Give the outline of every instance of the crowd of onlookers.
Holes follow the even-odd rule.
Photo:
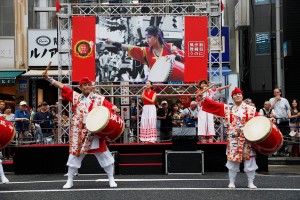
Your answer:
[[[282,133],[284,140],[283,144],[280,150],[273,155],[282,156],[292,156],[299,157],[300,131],[300,114],[299,101],[294,98],[289,101],[286,98],[282,97],[281,90],[282,89],[276,88],[273,91],[274,96],[268,100],[260,107],[256,106],[252,100],[248,98],[244,100],[244,102],[257,108],[259,115],[265,116],[275,123]],[[168,102],[162,99],[161,103],[156,105],[157,109],[157,121],[158,137],[157,141],[163,142],[166,141],[170,141],[172,136],[172,131],[178,127],[198,127],[198,116],[199,106],[197,101],[191,101],[190,106],[185,108],[179,100],[178,100],[170,106]],[[136,127],[137,111],[135,103],[131,109],[131,126],[136,134]],[[212,142],[219,139],[220,135],[215,135]],[[200,141],[207,142],[200,137],[199,138]],[[142,105],[139,110],[140,110],[140,116],[142,112]]]
[[[46,102],[39,103],[35,112],[30,108],[24,100],[19,103],[19,107],[14,113],[9,105],[5,105],[5,101],[0,101],[0,113],[4,118],[14,124],[15,128],[15,136],[12,144],[40,143],[42,144],[57,143],[58,139],[57,131],[58,123],[58,101],[54,105],[50,105]],[[299,127],[300,123],[299,101],[294,98],[289,101],[281,95],[281,91],[278,87],[273,90],[275,96],[264,102],[263,107],[259,109],[251,99],[245,99],[244,102],[256,107],[259,114],[271,118],[281,131],[285,141],[282,147],[276,154],[280,156],[299,156],[299,145],[300,131]],[[198,119],[199,105],[197,101],[191,101],[189,107],[184,107],[181,101],[178,100],[170,106],[167,100],[162,100],[160,104],[156,103],[157,119],[158,142],[162,142],[171,141],[172,137],[172,133],[176,128],[180,128],[183,130],[184,128],[195,127],[196,133],[198,126]],[[137,137],[137,117],[140,117],[142,113],[142,107],[139,103],[133,102],[131,109],[131,121],[130,126],[134,137]],[[206,140],[199,136],[200,142],[207,142]],[[208,142],[212,142],[220,135],[215,135],[213,139]],[[66,120],[69,117],[66,115],[61,116]],[[140,105],[139,113],[137,113],[137,106]],[[137,138],[132,141],[137,141]]]
[[[28,144],[35,143],[39,144],[48,143],[56,143],[58,138],[57,139],[58,116],[58,107],[59,103],[57,101],[54,105],[50,105],[46,102],[42,102],[38,104],[36,111],[28,106],[26,101],[21,101],[19,104],[19,108],[12,112],[12,109],[10,105],[5,105],[5,101],[0,101],[0,110],[1,116],[14,125],[15,129],[15,134],[14,139],[11,143],[16,145],[23,144]],[[61,116],[65,118],[67,115]]]

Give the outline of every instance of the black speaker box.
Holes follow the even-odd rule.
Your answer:
[[[197,143],[198,139],[197,135],[197,131],[196,127],[180,127],[176,128],[173,128],[172,131],[172,150],[175,151],[196,151],[197,149]]]
[[[166,153],[165,160],[166,158],[165,168],[166,166],[166,174],[179,173],[199,173],[204,174],[204,152],[200,150],[196,151],[168,151],[168,150],[164,153]]]

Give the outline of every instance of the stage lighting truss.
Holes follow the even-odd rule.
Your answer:
[[[159,3],[146,3],[130,4],[126,3],[110,4],[102,4],[70,3],[61,3],[61,8],[57,14],[58,18],[58,41],[61,41],[63,31],[67,31],[69,36],[65,43],[69,44],[67,49],[62,49],[62,43],[58,42],[58,58],[59,62],[58,67],[58,81],[68,80],[68,85],[72,87],[71,74],[71,59],[72,22],[72,16],[116,16],[120,17],[143,16],[208,16],[209,32],[209,79],[213,76],[219,78],[219,83],[222,83],[222,53],[221,27],[222,25],[221,0],[206,0],[208,1],[194,2]],[[168,96],[168,97],[172,96],[176,97],[181,96],[189,96],[193,97],[197,88],[196,84],[161,84],[154,86],[159,88],[157,94],[158,97]],[[142,85],[126,85],[129,89],[129,94],[125,96],[120,96],[121,92],[120,89],[126,86],[114,85],[108,82],[108,85],[97,85],[97,87],[102,94],[109,97],[136,97],[138,99],[141,95],[142,89]],[[70,118],[66,120],[59,117],[59,124],[58,133],[59,139],[58,143],[64,143],[62,136],[69,135],[69,126],[62,126],[62,124],[70,124]],[[67,112],[71,116],[72,112],[70,103],[66,106],[62,106],[62,99],[58,99],[60,103],[59,110],[60,117],[62,113]],[[223,124],[220,118],[215,119],[221,122],[216,127],[216,134],[220,136],[223,142]],[[66,74],[62,73],[62,66],[68,66],[69,73]],[[68,54],[67,59],[63,60],[62,54]],[[215,34],[211,35],[212,30],[214,30]],[[61,96],[61,92],[59,89],[59,97]],[[213,69],[212,66],[218,66]]]

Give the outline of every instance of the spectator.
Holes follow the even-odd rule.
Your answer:
[[[185,108],[180,100],[177,99],[176,104],[177,102],[179,112],[181,113]]]
[[[160,140],[163,142],[172,140],[171,139],[172,123],[172,119],[170,115],[171,111],[168,107],[168,105],[167,101],[162,101],[161,104],[161,108],[158,109],[157,114],[157,119],[161,121],[160,128]]]
[[[276,87],[273,91],[274,97],[269,100],[271,104],[271,108],[274,108],[276,115],[276,123],[277,125],[284,137],[288,138],[289,136],[290,130],[289,126],[288,111],[289,110],[291,109],[289,103],[287,99],[282,97],[281,94],[282,94],[281,89],[277,88]],[[278,153],[281,154],[286,154],[288,149],[287,148],[286,144],[284,144]]]
[[[271,109],[271,105],[270,101],[265,101],[264,103],[264,107],[260,109],[259,114],[268,118],[274,118],[276,117],[275,112],[275,111],[272,107]]]
[[[6,106],[3,117],[12,124],[14,125],[15,123],[15,116],[13,112],[12,114],[12,110],[10,106],[8,106],[10,105]],[[3,149],[3,154],[4,154],[6,158],[10,158],[13,154],[12,149],[9,145],[7,146]]]
[[[288,150],[289,154],[294,156],[297,157],[299,156],[299,138],[300,134],[299,130],[300,122],[300,114],[299,101],[296,99],[292,99],[292,105],[290,110],[288,110],[288,117],[290,120],[289,124],[290,128],[291,131],[289,135],[291,136],[292,144],[288,146]]]
[[[142,92],[143,104],[144,104],[141,118],[140,137],[140,141],[142,142],[146,142],[155,143],[157,139],[157,131],[156,127],[157,119],[157,113],[155,105],[156,101],[156,93],[152,88],[152,82],[147,80],[146,85],[144,91]]]
[[[30,140],[32,136],[30,132],[30,113],[27,109],[27,105],[26,101],[21,101],[19,105],[20,107],[20,109],[16,110],[15,113],[15,121],[16,137],[18,141],[19,143],[21,138],[21,142]]]
[[[248,105],[255,107],[256,107],[256,106],[252,100],[253,99],[248,98],[243,101]]]
[[[197,102],[195,101],[191,101],[190,106],[189,108],[185,108],[181,113],[181,117],[184,118],[184,122],[183,126],[186,127],[196,127],[198,126],[197,119],[198,121],[198,117]]]
[[[10,106],[6,106],[3,117],[8,121],[12,123],[13,125],[14,123],[15,119],[15,115],[16,114],[12,113],[12,110]]]
[[[56,102],[54,106],[56,111],[56,115],[58,112],[59,102]]]
[[[252,99],[248,98],[244,99],[244,102],[248,105],[250,105],[252,103]]]
[[[2,100],[0,100],[0,115],[1,117],[4,113],[5,109],[5,102]]]
[[[54,137],[55,143],[58,143],[58,130],[57,132],[58,126],[58,119],[57,115],[54,115],[53,118],[53,124],[52,133]]]
[[[137,103],[134,101],[132,101],[131,106],[131,110],[130,127],[132,132],[130,133],[133,133],[129,136],[131,137],[130,139],[130,143],[135,142],[136,142],[137,130],[137,119],[138,115],[137,110],[137,106],[140,106],[135,104]]]
[[[43,138],[47,137],[51,137],[52,136],[53,118],[52,112],[51,114],[48,109],[48,104],[47,102],[43,102],[41,108],[41,110],[35,114],[34,121],[34,123],[38,124],[41,128],[42,134],[43,134]]]
[[[182,127],[183,123],[183,119],[182,121],[180,114],[181,116],[181,111],[180,113],[179,108],[178,103],[177,105],[176,103],[172,105],[172,111],[170,112],[170,116],[172,120],[172,127]]]

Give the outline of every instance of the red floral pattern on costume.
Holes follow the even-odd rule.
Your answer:
[[[71,124],[69,138],[69,153],[77,156],[86,153],[90,150],[92,142],[94,137],[87,129],[84,123],[87,115],[90,110],[95,107],[100,106],[104,106],[111,109],[114,105],[107,101],[104,96],[96,94],[91,92],[89,96],[85,98],[82,94],[80,94],[65,86],[64,86],[62,90],[62,95],[63,99],[70,101],[72,99],[73,106],[73,110],[74,114],[71,120]],[[100,145],[101,151],[105,151],[106,149],[105,141],[100,140]],[[90,97],[90,107],[87,107],[85,99]]]
[[[252,106],[250,106],[243,102],[239,107],[235,106],[234,106],[230,109],[229,105],[224,104],[225,120],[227,124],[228,129],[227,134],[227,160],[229,160],[237,162],[241,162],[244,160],[249,160],[250,158],[250,153],[252,149],[250,143],[246,140],[244,136],[243,129],[242,129],[248,121],[254,117],[256,113],[256,108]]]
[[[255,106],[250,106],[243,102],[239,107],[235,106],[235,105],[230,107],[229,105],[216,102],[210,99],[205,98],[202,109],[207,112],[223,117],[224,117],[226,127],[228,128],[227,133],[227,148],[226,152],[227,156],[227,160],[238,162],[242,162],[244,160],[250,160],[250,151],[254,152],[249,142],[245,138],[243,132],[243,128],[248,121],[257,115]]]

